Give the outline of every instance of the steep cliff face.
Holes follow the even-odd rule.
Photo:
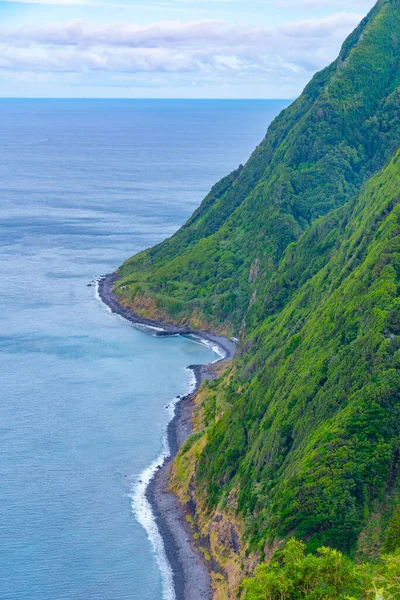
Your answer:
[[[116,291],[122,300],[147,316],[160,316],[178,323],[215,327],[222,331],[240,333],[239,351],[229,370],[216,381],[204,384],[197,401],[196,430],[177,458],[172,484],[182,499],[195,509],[196,532],[206,552],[217,560],[216,577],[220,597],[232,595],[242,577],[251,572],[257,561],[270,557],[291,535],[303,539],[311,551],[327,544],[359,559],[375,558],[389,538],[394,549],[400,546],[400,532],[387,525],[399,502],[400,412],[400,125],[400,0],[380,0],[343,46],[338,60],[314,77],[300,98],[277,118],[247,164],[216,185],[186,225],[169,240],[128,260],[121,268]]]
[[[296,292],[285,303],[281,311],[266,319],[246,340],[248,350],[238,362],[221,397],[228,406],[221,414],[218,410],[197,468],[197,483],[205,492],[210,506],[223,502],[234,492],[238,509],[246,519],[248,533],[257,543],[293,533],[308,540],[311,547],[328,544],[350,552],[354,549],[366,515],[376,499],[382,498],[393,484],[398,462],[400,379],[398,368],[399,329],[400,221],[399,191],[400,163],[397,154],[392,162],[364,187],[359,197],[312,227],[299,242],[299,246],[286,252],[285,259],[298,279],[304,277],[303,262],[321,262],[316,272],[302,283],[296,283]],[[205,410],[213,401],[210,393],[205,404]]]
[[[218,381],[206,383],[198,397],[195,424],[196,433],[182,450],[175,466],[173,485],[182,500],[196,505],[198,528],[224,573],[223,585],[232,595],[241,578],[250,572],[258,560],[268,558],[292,535],[305,540],[310,551],[326,544],[362,559],[376,558],[388,536],[388,519],[398,504],[398,474],[400,445],[400,156],[398,152],[387,166],[367,183],[356,198],[315,223],[285,255],[279,273],[285,275],[295,291],[284,295],[282,309],[264,320],[246,339],[242,347],[242,355]]]
[[[399,83],[400,37],[399,0],[381,0],[344,44],[339,57],[332,65],[316,75],[300,97],[272,123],[265,138],[246,164],[217,184],[187,223],[169,240],[128,260],[119,270],[123,278],[117,291],[124,302],[130,303],[145,316],[153,312],[182,324],[205,325],[228,332],[238,333],[249,305],[258,306],[264,285],[273,275],[287,246],[297,240],[313,220],[348,201],[370,175],[380,169],[398,146],[400,96],[397,89]]]

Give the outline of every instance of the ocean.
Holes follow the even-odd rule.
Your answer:
[[[218,358],[211,348],[181,337],[155,338],[151,331],[135,327],[108,311],[96,296],[96,288],[86,285],[96,277],[111,272],[130,255],[171,235],[188,218],[214,183],[245,161],[265,134],[268,124],[288,103],[284,101],[0,100],[0,256],[1,274],[0,297],[0,600],[172,600],[169,569],[142,490],[150,470],[165,451],[165,429],[173,413],[173,401],[192,386],[189,364],[210,362]]]

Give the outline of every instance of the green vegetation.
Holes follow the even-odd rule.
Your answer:
[[[400,447],[400,0],[380,0],[343,46],[338,60],[312,79],[302,95],[272,123],[266,137],[246,164],[216,185],[185,226],[169,240],[126,261],[116,288],[121,300],[143,314],[239,334],[239,351],[228,374],[206,386],[201,412],[204,430],[191,437],[177,459],[176,478],[179,483],[191,478],[189,487],[212,516],[217,510],[240,520],[247,551],[257,553],[261,560],[293,535],[306,545],[293,541],[267,565],[261,565],[243,588],[246,599],[399,598],[400,509],[399,469]]]
[[[182,228],[169,240],[128,260],[120,269],[123,278],[116,290],[124,302],[131,303],[137,311],[146,316],[149,309],[180,323],[190,323],[194,326],[205,325],[235,333],[240,330],[243,318],[250,303],[259,303],[265,284],[274,273],[286,247],[297,240],[305,229],[318,217],[345,203],[357,192],[364,181],[382,166],[395,150],[400,131],[400,95],[399,91],[400,31],[399,0],[381,0],[376,7],[344,44],[339,57],[333,64],[314,77],[301,96],[272,123],[266,136],[247,163],[215,186],[199,208]]]
[[[238,509],[245,518],[248,535],[262,548],[266,540],[292,533],[307,540],[310,549],[330,545],[346,552],[354,551],[358,537],[375,502],[381,501],[396,488],[400,425],[400,331],[398,326],[400,259],[400,153],[384,170],[372,178],[355,200],[315,223],[294,247],[287,250],[281,265],[293,288],[283,285],[285,301],[275,297],[284,307],[263,320],[246,339],[247,352],[237,361],[236,371],[223,395],[230,407],[208,430],[208,442],[200,458],[197,471],[198,486],[205,491],[210,507],[225,502],[233,490],[237,490]],[[266,289],[266,297],[275,287],[275,280]]]
[[[320,548],[316,554],[305,554],[305,545],[291,538],[282,553],[276,555],[270,565],[258,565],[254,577],[243,582],[242,588],[244,592],[243,599],[248,600],[351,600],[359,599],[384,600],[394,600],[400,598],[400,555],[385,556],[372,569],[370,565],[356,565],[348,558],[336,550],[324,547]]]

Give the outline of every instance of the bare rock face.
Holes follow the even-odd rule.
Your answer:
[[[222,514],[217,514],[214,518],[212,523],[213,529],[217,535],[217,543],[224,548],[229,552],[233,552],[239,556],[241,549],[241,545],[238,531],[236,529],[235,525],[226,519],[225,520]]]
[[[250,269],[249,279],[249,283],[254,283],[258,277],[260,265],[260,260],[261,259],[257,258],[252,265]]]

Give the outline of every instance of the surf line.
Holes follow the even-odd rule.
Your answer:
[[[184,572],[188,565],[179,564],[175,565],[175,558],[171,565],[165,545],[166,540],[160,530],[157,521],[160,515],[155,513],[155,509],[149,495],[150,486],[153,482],[157,490],[156,477],[177,452],[176,441],[170,440],[169,433],[177,416],[176,409],[179,403],[193,395],[197,390],[203,378],[204,374],[200,365],[192,365],[186,368],[191,375],[187,385],[186,395],[174,398],[167,406],[170,418],[169,422],[164,430],[162,452],[154,462],[142,472],[133,485],[130,496],[131,500],[132,511],[136,519],[144,528],[153,547],[162,580],[163,600],[181,600],[183,591],[179,585],[179,593],[175,587],[177,583],[173,567]],[[190,339],[195,343],[206,346],[216,354],[216,359],[208,364],[213,364],[234,357],[236,345],[233,341],[205,332],[170,330],[157,321],[146,323],[146,319],[136,319],[136,315],[118,303],[112,292],[112,285],[115,275],[108,275],[96,279],[87,285],[95,287],[95,296],[102,304],[107,312],[115,314],[135,327],[153,332],[154,338],[164,332],[168,335],[181,335]],[[203,582],[208,594],[211,598],[211,586]],[[173,442],[174,450],[170,449]]]

